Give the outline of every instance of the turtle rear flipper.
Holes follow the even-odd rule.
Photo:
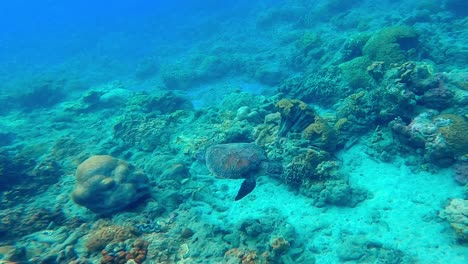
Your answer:
[[[235,196],[235,201],[241,200],[243,198],[253,191],[256,186],[256,180],[253,178],[248,178],[243,181],[239,190],[236,197]]]

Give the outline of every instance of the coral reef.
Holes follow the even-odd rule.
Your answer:
[[[39,109],[44,108],[52,107],[60,102],[64,101],[67,97],[67,94],[65,88],[68,84],[69,81],[65,79],[55,79],[41,78],[36,80],[27,87],[23,87],[19,91],[24,91],[9,97],[6,103],[14,109],[18,108],[25,111],[31,111]]]
[[[187,118],[191,118],[191,113],[189,112],[192,108],[192,104],[184,98],[171,92],[160,92],[159,94],[149,95],[145,93],[135,95],[129,99],[127,103],[126,112],[117,118],[113,128],[114,137],[124,143],[126,147],[135,146],[141,150],[151,152],[158,148],[168,147],[166,142],[170,141],[177,123]]]
[[[331,64],[329,67],[317,70],[315,68],[309,72],[296,76],[291,77],[283,81],[278,88],[278,92],[283,93],[285,96],[298,99],[308,103],[314,103],[326,107],[336,102],[341,98],[351,93],[351,89],[342,82],[342,76],[340,73],[340,67]]]
[[[282,99],[276,103],[276,107],[278,111],[281,115],[281,122],[280,124],[279,135],[283,137],[290,133],[301,133],[307,126],[315,121],[316,112],[309,106],[305,103],[299,100]]]
[[[284,175],[283,176],[283,181],[290,186],[296,188],[300,187],[304,183],[310,181],[323,180],[317,172],[316,169],[319,164],[329,159],[330,157],[329,153],[325,151],[318,149],[310,148],[312,149],[307,149],[302,153],[294,157],[290,163],[286,166]]]
[[[393,120],[389,125],[394,133],[397,134],[400,140],[407,143],[414,148],[423,148],[425,158],[429,161],[439,166],[446,167],[454,163],[457,156],[464,155],[468,145],[468,140],[464,134],[468,128],[468,124],[464,118],[460,116],[451,114],[443,114],[437,115],[437,112],[429,111],[421,114],[414,118],[409,125],[404,124],[401,120]]]
[[[410,256],[407,255],[402,251],[398,249],[387,246],[380,242],[368,240],[367,236],[363,235],[350,236],[350,235],[343,234],[343,241],[337,253],[339,260],[343,262],[377,263],[414,263],[415,260]]]
[[[459,159],[454,165],[453,167],[454,169],[454,178],[459,184],[464,185],[468,184],[468,154],[467,156],[466,154]]]
[[[436,88],[441,84],[441,76],[436,73],[436,66],[429,61],[424,61],[420,62],[414,61],[408,61],[399,65],[399,66],[389,70],[389,76],[390,82],[396,82],[404,84],[405,86],[417,95],[423,95],[427,91],[431,89]]]
[[[237,248],[233,248],[226,251],[224,258],[224,263],[231,264],[238,264],[236,263],[245,264],[265,264],[269,263],[268,260],[268,254],[265,252],[260,254],[254,250],[242,249]]]
[[[159,113],[162,114],[167,114],[175,112],[179,110],[191,110],[193,107],[191,102],[186,98],[174,92],[170,91],[155,91],[150,93],[146,92],[142,92],[134,95],[127,100],[127,107],[134,111],[138,111],[142,113],[149,114]]]
[[[316,115],[315,121],[307,126],[303,131],[303,138],[309,140],[311,145],[312,145],[325,150],[331,151],[335,150],[337,142],[337,136],[334,128],[329,125],[326,120]]]
[[[62,212],[57,212],[42,208],[29,209],[20,207],[15,209],[7,209],[0,211],[0,236],[2,240],[0,244],[7,243],[18,240],[19,238],[32,233],[43,230],[46,230],[51,223],[58,225],[62,225],[66,222]]]
[[[414,56],[414,50],[417,46],[418,42],[418,34],[413,28],[406,26],[394,26],[385,28],[373,34],[364,46],[363,49],[363,55],[368,56],[371,61],[382,61],[387,64],[404,62]]]
[[[121,116],[113,128],[115,138],[121,140],[126,146],[135,146],[144,151],[152,152],[155,148],[163,146],[165,142],[169,141],[172,134],[167,130],[170,130],[172,126],[170,122],[166,116],[153,117],[136,113],[132,113]]]
[[[22,155],[16,155],[10,152],[6,151],[0,151],[0,191],[4,191],[9,189],[10,187],[20,183],[27,179],[27,174],[30,169],[34,166],[34,161],[28,159]]]
[[[290,244],[285,238],[281,237],[273,237],[270,242],[270,246],[273,252],[274,256],[279,256],[287,252],[290,248]]]
[[[227,53],[221,53],[215,54],[215,52],[207,51],[207,53],[202,53],[194,52],[190,57],[183,61],[178,61],[174,63],[161,65],[161,77],[165,87],[170,90],[187,89],[203,82],[209,82],[225,76],[234,71],[238,71],[241,63],[237,57]]]
[[[304,195],[313,199],[313,204],[318,207],[323,207],[329,205],[348,207],[354,207],[363,201],[368,198],[369,194],[366,190],[359,188],[351,187],[348,182],[342,179],[337,180],[335,179],[328,179],[330,180],[319,182],[308,182],[302,185],[300,189],[300,193]]]
[[[351,87],[356,88],[367,88],[372,77],[368,74],[367,69],[372,64],[372,60],[371,60],[366,56],[360,56],[339,65],[339,67],[343,75],[344,79],[348,82]]]
[[[340,128],[341,132],[349,133],[351,132],[353,133],[366,131],[368,127],[372,125],[377,118],[377,114],[375,112],[376,107],[377,109],[376,101],[371,100],[371,94],[366,91],[360,91],[345,98],[343,102],[337,109],[337,116],[338,120],[345,120],[348,125]]]
[[[468,138],[466,134],[468,130],[468,123],[465,117],[453,114],[442,114],[435,116],[433,121],[437,123],[442,123],[446,124],[439,127],[440,134],[445,140],[455,155],[462,155],[467,154],[468,146]]]
[[[117,252],[108,252],[108,250],[102,250],[101,254],[102,254],[101,264],[124,264],[128,263],[143,264],[147,256],[148,246],[149,243],[147,241],[138,239],[133,244],[130,250],[126,251],[122,249],[113,249]]]
[[[43,160],[35,160],[21,153],[16,154],[12,152],[4,151],[0,151],[0,191],[3,191],[3,195],[0,198],[0,209],[16,204],[20,202],[26,201],[31,197],[47,190],[52,185],[56,183],[63,174],[62,167],[53,159],[48,157]]]
[[[461,0],[386,1],[383,5],[374,1],[318,1],[289,0],[279,1],[192,1],[187,5],[165,5],[163,12],[130,12],[128,17],[115,16],[124,27],[104,36],[85,30],[84,36],[99,37],[88,48],[80,49],[89,39],[73,34],[78,41],[67,50],[80,50],[79,55],[60,60],[69,51],[57,49],[55,54],[39,51],[45,47],[52,51],[56,40],[40,33],[1,52],[0,93],[0,263],[60,263],[80,264],[103,263],[225,263],[234,264],[275,263],[465,263],[467,238],[468,158],[467,154],[468,82],[465,11]],[[231,199],[243,180],[242,193],[258,188],[244,200],[235,202]],[[34,71],[54,76],[50,79],[33,77]],[[78,77],[78,86],[68,77],[71,73]],[[107,17],[106,25],[114,24],[113,17]],[[35,49],[20,49],[25,42]],[[35,36],[43,45],[34,46]],[[439,220],[433,212],[441,210]]]
[[[104,225],[99,227],[91,232],[87,240],[85,246],[89,252],[97,252],[103,250],[108,244],[122,242],[128,239],[135,238],[137,233],[136,234],[136,230],[131,227],[125,227],[113,225]]]
[[[257,145],[262,146],[268,145],[274,143],[278,138],[278,134],[281,121],[281,113],[272,113],[266,115],[264,119],[264,123],[259,125],[254,129],[253,136]]]
[[[375,67],[377,62],[381,65],[391,65],[394,63],[402,63],[414,57],[418,42],[418,35],[413,28],[406,26],[395,26],[385,28],[373,34],[362,48],[362,50],[359,49],[360,45],[352,49],[348,53],[356,55],[362,53],[362,56],[353,56],[349,55],[345,57],[351,59],[344,62],[339,65],[344,77],[353,88],[365,88],[370,85],[371,75],[375,80],[380,80],[382,76],[382,72],[376,75]],[[361,39],[365,40],[368,36],[365,36]],[[357,42],[362,44],[362,40]]]
[[[161,76],[164,84],[167,88],[172,89],[186,89],[191,86],[197,83],[197,80],[195,75],[183,65],[179,63],[168,65],[162,65],[161,72]]]
[[[126,162],[106,155],[97,155],[89,158],[79,165],[76,172],[76,184],[71,196],[74,202],[98,214],[108,214],[122,209],[132,203],[147,195],[149,191],[148,178],[143,172]]]
[[[446,206],[444,210],[439,213],[439,216],[449,222],[455,232],[457,239],[460,243],[468,243],[468,200],[460,199],[451,199],[450,203]]]
[[[266,65],[261,67],[260,67],[256,70],[255,75],[255,79],[256,79],[261,83],[265,84],[266,85],[274,86],[282,82],[286,75],[284,71],[281,66],[282,65]]]
[[[353,35],[351,37],[347,38],[341,50],[342,60],[347,61],[354,59],[354,58],[362,56],[362,49],[369,39],[370,35],[364,33],[361,33]]]

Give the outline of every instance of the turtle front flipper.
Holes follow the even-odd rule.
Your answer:
[[[249,178],[248,178],[243,181],[239,190],[236,197],[235,196],[235,201],[241,200],[243,198],[253,191],[256,186],[256,182],[255,178],[251,177]]]

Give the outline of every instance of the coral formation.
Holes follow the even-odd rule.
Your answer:
[[[341,132],[359,132],[364,131],[375,121],[376,117],[375,109],[377,106],[375,101],[371,100],[371,96],[369,92],[365,91],[360,91],[349,95],[351,96],[346,97],[342,104],[338,107],[337,112],[337,118],[342,122],[346,121],[349,125],[340,128]],[[347,128],[347,130],[343,130],[343,128]]]
[[[466,134],[468,130],[468,123],[465,117],[453,114],[442,114],[434,117],[434,122],[438,123],[442,123],[446,124],[439,127],[440,133],[450,147],[453,151],[455,155],[462,155],[467,154],[468,148],[468,138]]]
[[[335,65],[331,65],[320,70],[314,69],[301,75],[288,78],[281,83],[278,88],[278,92],[285,94],[285,96],[298,99],[308,103],[314,103],[322,106],[327,107],[336,102],[344,96],[350,94],[351,90],[347,85],[343,84],[341,71],[339,67]]]
[[[418,42],[418,34],[413,28],[406,26],[394,26],[385,28],[372,35],[363,48],[363,55],[368,56],[371,61],[382,61],[389,65],[392,63],[400,63],[409,59],[417,46]]]
[[[27,209],[25,208],[19,208],[15,209],[7,209],[0,211],[0,234],[3,243],[17,240],[21,237],[38,231],[45,230],[52,223],[57,225],[61,225],[65,223],[63,212],[57,212],[42,208]]]
[[[102,254],[101,264],[130,264],[128,263],[142,264],[146,260],[149,242],[139,239],[133,243],[132,248],[128,251],[121,249],[117,250],[117,252],[109,252],[106,250],[102,250],[101,254]]]
[[[464,243],[468,242],[468,200],[460,199],[451,199],[450,203],[447,205],[443,211],[439,213],[439,216],[448,221],[454,230],[456,234],[457,239],[460,243]]]
[[[161,65],[161,77],[164,84],[169,90],[187,89],[201,83],[202,81],[208,82],[225,76],[232,71],[239,70],[239,59],[231,54],[224,53],[220,54],[210,53],[206,54],[194,53],[190,57],[183,61],[178,61],[174,63]]]
[[[163,143],[169,141],[172,134],[169,131],[171,127],[171,123],[167,117],[163,116],[154,117],[135,113],[130,113],[121,117],[113,127],[114,133],[114,137],[129,146],[135,146],[145,151],[151,152],[159,146],[163,145]]]
[[[149,191],[148,178],[143,172],[126,162],[107,155],[95,155],[82,162],[78,167],[75,175],[76,181],[75,187],[71,195],[74,202],[98,214],[108,214],[122,209],[132,203],[147,195]]]
[[[338,257],[341,262],[375,263],[413,263],[416,261],[411,257],[401,250],[384,245],[382,242],[369,240],[366,235],[359,235],[351,236],[347,234],[343,234],[343,241],[339,248],[337,253]]]
[[[290,133],[301,133],[307,126],[315,121],[316,112],[309,106],[305,103],[299,100],[282,99],[276,103],[276,107],[278,111],[281,115],[281,122],[280,124],[279,135],[283,137]]]
[[[64,53],[58,48],[55,54],[34,52],[12,44],[1,54],[0,125],[0,262],[85,264],[92,263],[229,263],[463,263],[467,244],[468,150],[468,88],[466,62],[466,20],[461,0],[388,1],[383,5],[370,1],[317,1],[290,0],[284,1],[191,1],[188,6],[167,6],[170,12],[159,12],[157,17],[145,12],[118,31],[102,37],[89,50],[71,47],[83,51],[54,67]],[[243,195],[258,184],[254,194],[236,204],[232,200],[232,190],[242,181]],[[54,39],[45,37],[42,45],[29,46],[51,49]],[[36,72],[53,76],[50,80],[27,76]],[[70,86],[69,75],[76,75],[81,87]],[[433,208],[443,209],[439,215],[448,221],[434,219]],[[455,197],[444,210],[441,205],[451,197]],[[214,176],[241,180],[217,180]],[[98,36],[91,31],[84,35]]]
[[[325,150],[333,151],[335,149],[337,142],[337,136],[334,128],[329,125],[326,120],[316,115],[315,121],[307,126],[303,131],[303,138],[309,140],[311,145],[321,148]]]
[[[268,260],[268,254],[264,253],[260,254],[257,251],[253,250],[234,248],[232,248],[225,252],[225,256],[224,257],[225,263],[232,264],[238,263],[241,264],[265,264],[269,263]]]
[[[396,26],[385,28],[373,34],[362,48],[362,56],[355,57],[349,55],[352,59],[344,62],[339,65],[344,77],[353,88],[364,88],[368,86],[372,76],[374,79],[379,80],[382,78],[383,72],[377,73],[375,70],[377,61],[381,65],[391,65],[394,63],[402,63],[414,57],[418,42],[418,35],[413,28],[406,26]],[[351,54],[359,54],[359,49],[355,49]]]
[[[357,34],[353,35],[349,38],[347,38],[341,50],[342,58],[344,61],[348,61],[354,59],[354,58],[362,56],[362,49],[369,39],[370,35],[362,33]]]
[[[287,184],[293,187],[298,188],[304,183],[308,181],[322,180],[316,170],[317,166],[322,162],[328,160],[330,157],[328,152],[319,149],[311,148],[306,150],[302,153],[294,157],[290,163],[286,166],[283,180]]]
[[[299,40],[296,41],[295,46],[302,52],[304,56],[307,56],[307,53],[314,48],[320,45],[322,41],[321,40],[319,36],[316,32],[306,32],[301,36]]]
[[[313,204],[318,207],[323,207],[329,205],[339,206],[354,207],[363,201],[368,198],[369,194],[365,189],[359,188],[351,187],[347,181],[342,179],[337,180],[335,179],[328,179],[327,181],[315,182],[307,182],[301,186],[300,191],[302,194],[313,199]]]
[[[7,151],[0,151],[0,191],[4,191],[9,189],[10,187],[20,183],[26,179],[28,172],[34,165],[33,161],[28,159],[22,155],[15,155]]]
[[[372,60],[371,60],[366,56],[360,56],[339,65],[339,67],[343,75],[344,79],[348,82],[351,87],[356,88],[367,88],[372,77],[368,74],[367,69],[372,64]]]
[[[36,161],[24,154],[0,150],[0,191],[3,191],[2,196],[0,198],[0,209],[28,200],[31,197],[47,190],[52,185],[56,183],[63,174],[62,167],[52,158],[47,157],[43,160]]]
[[[186,89],[191,86],[197,83],[196,76],[180,63],[176,63],[171,65],[163,65],[161,72],[161,77],[166,87],[172,90],[181,89]]]
[[[258,68],[255,73],[255,78],[261,83],[272,86],[279,84],[284,78],[286,74],[282,71],[282,69],[280,65],[266,65]]]
[[[13,106],[13,109],[17,107],[25,111],[30,111],[45,108],[51,107],[63,101],[67,98],[67,94],[65,88],[69,81],[65,79],[41,78],[28,85],[28,88],[23,87],[22,93],[16,95],[9,98],[8,104]]]
[[[287,252],[290,248],[290,243],[283,237],[273,237],[270,242],[270,246],[274,254],[274,256],[278,256],[283,254]]]
[[[274,143],[278,138],[279,127],[281,122],[281,113],[271,113],[266,115],[264,119],[264,123],[257,126],[254,130],[253,136],[257,145],[262,146],[268,145]]]
[[[437,115],[437,112],[429,111],[421,114],[414,118],[409,125],[404,124],[401,120],[394,120],[389,124],[395,134],[397,134],[402,142],[406,142],[415,148],[423,148],[425,157],[429,161],[440,166],[446,167],[454,163],[457,156],[464,155],[468,145],[468,140],[465,135],[468,128],[468,124],[464,118],[460,116],[452,114],[443,114]]]
[[[454,178],[459,184],[464,185],[468,184],[468,155],[464,154],[454,165]]]
[[[136,230],[130,227],[125,227],[113,225],[108,226],[104,225],[93,231],[92,232],[86,242],[86,247],[89,252],[97,252],[103,250],[108,244],[113,243],[121,242],[136,237]]]
[[[173,113],[179,110],[190,110],[193,108],[192,103],[182,96],[174,92],[170,91],[160,91],[151,93],[143,92],[139,93],[132,96],[127,100],[127,107],[134,111],[138,111],[147,114],[152,114],[156,113],[165,114]]]

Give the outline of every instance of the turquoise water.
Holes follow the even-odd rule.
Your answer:
[[[0,263],[392,263],[466,264],[468,235],[468,136],[467,3],[457,0],[432,1],[307,1],[303,0],[227,1],[40,1],[21,0],[0,5]]]

